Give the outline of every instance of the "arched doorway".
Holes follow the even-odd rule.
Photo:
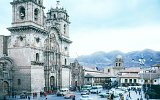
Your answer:
[[[3,93],[4,95],[8,95],[9,93],[9,83],[6,81],[4,81],[4,83],[3,81],[1,85]]]
[[[56,77],[52,76],[50,78],[50,83],[51,89],[52,91],[56,89],[55,84],[55,78]]]

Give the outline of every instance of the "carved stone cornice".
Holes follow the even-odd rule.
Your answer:
[[[48,31],[45,30],[34,26],[32,25],[26,25],[28,26],[23,26],[11,27],[7,28],[10,32],[14,32],[21,31],[31,30],[35,31],[39,33],[46,34],[48,34]]]
[[[42,5],[37,3],[32,0],[18,0],[16,1],[10,2],[11,5],[15,5],[16,4],[28,2],[32,2],[41,7],[44,9],[46,8]]]

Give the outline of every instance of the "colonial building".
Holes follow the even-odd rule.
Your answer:
[[[0,43],[2,48],[0,48],[0,87],[3,88],[3,94],[11,94],[13,91],[19,93],[23,91],[34,93],[33,92],[47,91],[52,90],[63,87],[64,83],[63,82],[62,72],[63,68],[69,68],[69,47],[71,43],[69,39],[69,16],[66,10],[59,5],[59,0],[55,8],[51,8],[47,13],[47,16],[45,16],[44,11],[45,7],[43,5],[43,0],[14,0],[10,3],[12,6],[12,26],[7,29],[12,33],[9,37],[4,36],[0,36]]]
[[[75,59],[73,63],[71,63],[71,66],[70,64],[72,70],[71,71],[72,78],[71,82],[71,86],[77,87],[78,88],[82,88],[80,87],[84,85],[84,68],[79,64],[78,60]]]
[[[144,70],[143,73],[140,74],[140,77],[142,81],[141,84],[150,85],[160,85],[160,64],[157,64],[153,65],[153,66],[149,68]]]
[[[137,67],[134,68],[130,67],[132,68],[127,68],[119,72],[119,78],[118,76],[119,80],[119,85],[122,86],[136,86],[140,85],[140,77],[139,73],[141,70],[141,69]]]

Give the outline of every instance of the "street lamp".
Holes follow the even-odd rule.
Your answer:
[[[144,74],[143,67],[145,63],[145,58],[144,60],[143,55],[139,60],[138,58],[138,62],[140,65],[140,69],[142,69],[142,75],[141,86],[141,96],[140,100],[143,100],[142,95],[143,91],[142,90],[143,90],[143,86],[144,82],[143,75]],[[136,60],[132,59],[133,62],[136,62],[134,61]]]
[[[140,65],[140,69],[142,69],[141,75],[142,74],[141,87],[141,96],[140,100],[143,100],[142,95],[143,91],[144,77],[143,76],[144,72],[143,68],[145,65],[145,61],[146,61],[143,57],[143,55],[139,60],[138,58],[138,62]],[[150,73],[150,88],[151,86],[151,71]],[[150,58],[150,61],[152,61],[152,58]],[[132,61],[135,61],[133,58]],[[147,90],[147,85],[146,88]]]

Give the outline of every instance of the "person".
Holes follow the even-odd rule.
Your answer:
[[[129,96],[131,100],[131,98],[130,91],[129,92]]]
[[[127,94],[126,99],[127,100],[129,100],[129,96]]]
[[[112,92],[110,99],[113,100],[114,96],[114,94]]]
[[[148,100],[149,100],[149,95],[147,93],[146,98]]]
[[[75,100],[75,94],[72,99],[73,100]]]
[[[28,96],[28,100],[30,100],[30,96]]]

